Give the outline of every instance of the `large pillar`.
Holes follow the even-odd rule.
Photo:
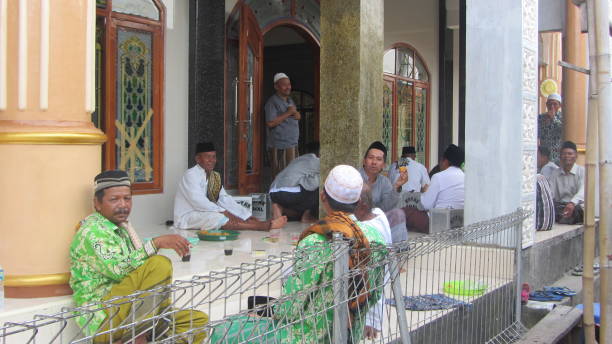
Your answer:
[[[565,131],[564,136],[565,140],[571,140],[577,144],[579,152],[579,163],[583,165],[585,156],[584,155],[586,144],[586,112],[587,90],[587,76],[579,72],[564,68],[562,80],[564,125]],[[587,39],[586,34],[581,33],[580,16],[580,9],[573,4],[572,0],[566,0],[566,21],[563,39],[563,60],[578,66],[587,67]]]
[[[189,77],[189,103],[188,166],[194,166],[195,145],[204,140],[214,142],[218,152],[224,152],[224,131],[218,128],[224,128],[224,95],[225,69],[224,65],[225,43],[225,2],[216,0],[190,1],[189,16],[190,20],[189,27],[189,64],[190,68]],[[217,168],[224,169],[224,154],[218,154]]]
[[[84,0],[61,1],[37,0],[8,1],[1,0],[0,5],[0,156],[2,160],[0,172],[0,261],[6,272],[5,292],[7,297],[35,297],[68,294],[69,264],[68,248],[78,222],[92,209],[92,177],[101,170],[101,145],[105,140],[104,134],[93,126],[90,113],[94,108],[94,58],[95,2]]]
[[[348,164],[359,168],[366,148],[372,141],[381,139],[382,129],[382,59],[384,50],[383,45],[383,0],[322,0],[321,4],[320,117],[321,169],[322,180],[330,169],[337,164]]]
[[[489,0],[466,0],[466,105],[465,220],[467,224],[488,219],[509,213],[521,207],[532,213],[535,209],[536,173],[537,83],[537,0],[502,0],[493,2]],[[535,230],[533,213],[523,226],[523,244],[528,245],[532,242]]]

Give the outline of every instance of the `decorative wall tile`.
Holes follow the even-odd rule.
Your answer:
[[[538,73],[537,68],[537,56],[536,51],[530,49],[523,46],[523,85],[523,89],[525,93],[533,94],[537,93],[537,78]]]
[[[523,40],[533,43],[537,42],[538,29],[537,26],[537,1],[531,0],[524,0],[522,4],[523,31]]]
[[[522,140],[523,144],[528,144],[533,145],[537,144],[537,106],[535,101],[526,99],[523,99],[522,110]]]
[[[536,188],[536,158],[534,153],[529,151],[523,151],[522,162],[522,195],[530,194],[534,193]]]

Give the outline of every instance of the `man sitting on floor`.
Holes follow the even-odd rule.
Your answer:
[[[351,343],[358,343],[364,336],[366,314],[381,296],[384,279],[384,267],[381,263],[387,252],[383,236],[372,226],[360,226],[353,214],[360,198],[363,181],[358,171],[351,166],[339,165],[331,170],[324,184],[324,189],[320,194],[320,200],[327,214],[322,220],[306,229],[301,235],[296,248],[291,272],[286,278],[282,286],[282,300],[274,305],[271,317],[240,316],[217,326],[211,335],[211,343],[236,343],[246,341],[273,343],[330,343],[335,320],[332,308],[334,297],[334,276],[335,254],[332,240],[335,232],[351,242],[351,248],[347,263],[350,277],[348,285],[349,299],[346,303],[349,313],[349,320],[339,325],[349,327]]]
[[[550,160],[550,151],[547,147],[543,146],[538,146],[537,157],[537,161],[538,173],[546,177],[546,178],[550,178],[552,174],[558,167],[557,165]]]
[[[422,194],[420,204],[423,210],[412,207],[407,207],[403,208],[406,215],[406,225],[408,230],[414,230],[425,233],[429,232],[429,221],[428,210],[436,208],[459,209],[463,209],[464,205],[464,174],[460,167],[464,160],[464,153],[462,149],[455,145],[451,144],[445,151],[442,159],[439,164],[441,171],[433,175],[430,185],[426,192]]]
[[[77,306],[103,301],[170,284],[172,280],[172,264],[168,258],[155,254],[161,248],[174,249],[181,257],[189,253],[189,241],[178,235],[165,235],[157,237],[143,244],[134,230],[127,221],[132,207],[131,184],[125,171],[114,170],[101,173],[95,177],[95,189],[94,206],[96,211],[82,221],[70,247],[71,271],[70,285],[74,293],[73,297]],[[134,343],[145,343],[154,325],[156,338],[148,338],[153,341],[163,339],[162,332],[171,328],[175,333],[193,332],[182,339],[187,343],[202,343],[206,333],[194,333],[193,329],[202,328],[208,321],[207,314],[193,310],[179,311],[156,321],[144,321],[134,330],[138,338],[132,338],[132,328],[118,328],[134,321],[146,319],[171,310],[169,299],[152,304],[145,297],[145,301],[132,309],[132,303],[122,299],[120,305],[90,314],[81,314],[75,320],[87,336],[107,331],[95,337],[94,342],[121,342],[132,339]]]
[[[318,208],[319,204],[318,199],[318,190],[320,182],[320,173],[319,144],[317,143],[308,144],[308,153],[301,156],[294,160],[276,176],[270,187],[270,196],[272,203],[272,219],[280,218],[283,214],[301,217],[301,222],[306,223],[311,223],[317,220]]]
[[[402,191],[413,192],[425,192],[430,182],[430,178],[427,170],[424,165],[415,160],[416,158],[416,151],[414,146],[407,146],[402,148],[402,155],[400,160],[393,163],[390,167],[388,177],[392,184],[396,182],[400,175],[400,167],[406,167],[408,171],[409,179],[402,187]]]
[[[185,172],[180,183],[175,197],[174,212],[174,224],[177,228],[186,229],[214,230],[219,228],[245,230],[265,230],[282,228],[288,219],[284,216],[268,221],[260,221],[253,217],[250,211],[237,203],[225,190],[222,185],[221,174],[213,170],[217,161],[215,148],[212,142],[197,143],[195,160],[197,164]]]
[[[560,167],[554,171],[549,179],[555,205],[555,216],[557,222],[565,224],[574,224],[583,222],[583,215],[584,189],[585,171],[584,167],[580,166],[575,163],[577,158],[577,147],[572,141],[567,141],[562,144],[560,154]]]
[[[372,194],[374,206],[380,208],[386,212],[396,208],[403,185],[408,181],[407,172],[401,172],[393,185],[387,177],[381,174],[385,166],[387,150],[383,143],[376,141],[369,146],[364,156],[363,165],[359,171],[363,179],[370,187]]]

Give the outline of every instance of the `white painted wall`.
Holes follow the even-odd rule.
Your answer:
[[[189,29],[188,1],[165,0],[172,2],[173,28],[166,28],[165,44],[164,129],[164,176],[163,184],[164,192],[160,194],[140,195],[134,197],[133,209],[130,218],[137,228],[153,224],[160,224],[173,217],[173,203],[178,181],[187,168],[186,162],[188,139],[188,67],[189,41],[188,37]]]
[[[438,90],[439,84],[438,41],[438,12],[437,1],[429,0],[385,0],[384,44],[386,49],[399,42],[407,43],[414,47],[424,59],[430,74],[430,123],[429,142],[430,152],[429,156],[430,168],[436,165],[438,160],[438,104],[439,94]]]

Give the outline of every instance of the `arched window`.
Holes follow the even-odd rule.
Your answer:
[[[163,60],[165,9],[160,0],[96,0],[97,5],[96,36],[96,109],[92,116],[93,123],[107,134],[107,141],[103,148],[103,169],[122,169],[128,173],[133,183],[134,193],[151,193],[162,192],[163,97]]]
[[[430,87],[428,70],[422,58],[412,47],[403,43],[398,43],[385,52],[383,62],[384,79],[383,92],[383,142],[389,149],[389,156],[393,162],[400,157],[403,146],[416,146],[416,159],[428,167],[428,158],[429,146],[428,142],[429,120],[429,93]]]

